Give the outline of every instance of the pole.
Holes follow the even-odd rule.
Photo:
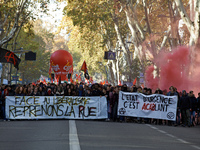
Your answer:
[[[10,78],[9,81],[11,86],[11,76],[12,68],[12,64],[10,62],[10,73],[9,71]]]
[[[105,65],[106,77],[108,82],[109,82],[108,79],[108,74],[106,65]]]
[[[16,78],[15,84],[17,84],[17,76],[18,70],[16,68],[16,76],[15,74]]]

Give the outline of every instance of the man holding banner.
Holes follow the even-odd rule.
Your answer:
[[[166,120],[175,121],[176,119],[176,113],[178,97],[176,96],[167,96],[159,94],[147,95],[145,95],[141,93],[132,93],[124,92],[120,91],[119,96],[118,115],[121,116],[129,116],[136,117],[149,118],[162,119]]]

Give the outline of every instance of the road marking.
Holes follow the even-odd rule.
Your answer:
[[[175,136],[171,134],[166,133],[168,134],[165,135],[172,137],[173,138],[175,138]]]
[[[162,133],[166,134],[166,132],[162,130],[158,130],[160,129],[156,130]]]
[[[175,136],[164,131],[152,126],[153,125],[145,124],[151,128],[156,130],[162,133],[175,139],[182,143],[187,144],[196,149],[200,150],[200,147],[195,145],[191,145],[191,143],[179,138],[175,137]]]
[[[176,139],[179,141],[186,144],[188,144],[190,143],[182,139]]]
[[[153,125],[145,124],[148,126],[153,129],[158,130],[158,128],[151,126]]]
[[[70,150],[81,150],[78,137],[77,132],[77,130],[75,120],[69,120],[69,140]]]
[[[193,145],[191,145],[192,147],[197,149],[200,150],[200,147]]]

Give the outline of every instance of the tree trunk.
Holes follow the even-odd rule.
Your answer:
[[[143,63],[144,58],[145,60],[146,58],[144,55],[142,43],[143,43],[145,39],[145,35],[142,28],[141,27],[137,20],[137,16],[135,14],[133,6],[130,4],[125,6],[124,5],[125,9],[124,10],[126,15],[128,26],[131,32],[131,34],[133,38],[132,43],[133,41],[134,46],[134,50],[133,59],[137,58],[138,57],[141,63],[142,61]]]
[[[125,65],[130,67],[131,61],[130,62],[130,57],[128,53],[129,52],[126,48],[122,38],[122,35],[121,35],[118,23],[118,19],[115,15],[114,18],[114,20],[113,18],[116,33],[118,38],[119,44],[120,45],[122,49],[126,59],[125,60]]]
[[[3,80],[5,76],[5,63],[2,63],[2,69],[1,80],[1,84],[3,84]]]
[[[199,66],[198,58],[200,57],[200,51],[198,47],[200,40],[199,42],[200,30],[200,1],[198,0],[190,0],[191,3],[190,6],[191,11],[190,9],[191,18],[190,19],[187,13],[181,0],[175,0],[175,2],[177,6],[179,13],[182,19],[187,27],[189,32],[190,32],[190,39],[189,44],[191,47],[191,64],[190,71],[192,75],[194,71],[195,72],[196,67],[200,67]]]

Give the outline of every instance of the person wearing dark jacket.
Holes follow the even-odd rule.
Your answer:
[[[98,88],[99,86],[100,85],[96,84],[95,83],[94,88],[92,92],[92,96],[101,96],[101,92]]]
[[[45,96],[46,95],[43,89],[43,87],[39,87],[38,94],[40,96]]]
[[[38,92],[38,88],[36,87],[35,87],[31,95],[32,96],[39,96]]]
[[[200,124],[200,93],[198,93],[197,104],[197,112],[198,116],[197,120],[197,124]]]
[[[170,90],[167,94],[167,96],[177,96],[178,98],[178,93],[176,92],[176,88],[172,86],[168,89]],[[168,121],[168,125],[172,125],[177,126],[177,122],[178,122],[176,117],[176,121]],[[177,103],[178,103],[178,102],[177,101]]]
[[[113,113],[113,121],[116,121],[117,119],[117,111],[118,103],[119,95],[119,91],[118,87],[115,87],[114,91],[113,94],[114,92],[113,96],[112,105],[113,106],[112,108],[113,110],[112,109]]]
[[[195,116],[197,109],[197,100],[193,93],[193,91],[190,91],[189,95],[190,99],[190,103],[191,107],[190,112],[190,122],[191,126],[195,126],[196,125],[195,122]]]
[[[78,92],[78,96],[84,96],[85,94],[84,89],[82,83],[80,86],[79,84]]]
[[[187,125],[189,128],[190,126],[190,111],[191,105],[190,107],[191,103],[190,105],[190,99],[185,90],[183,90],[182,93],[182,97],[180,99],[180,105],[181,113],[183,120],[182,118],[183,122],[183,125],[181,126],[185,127]]]

